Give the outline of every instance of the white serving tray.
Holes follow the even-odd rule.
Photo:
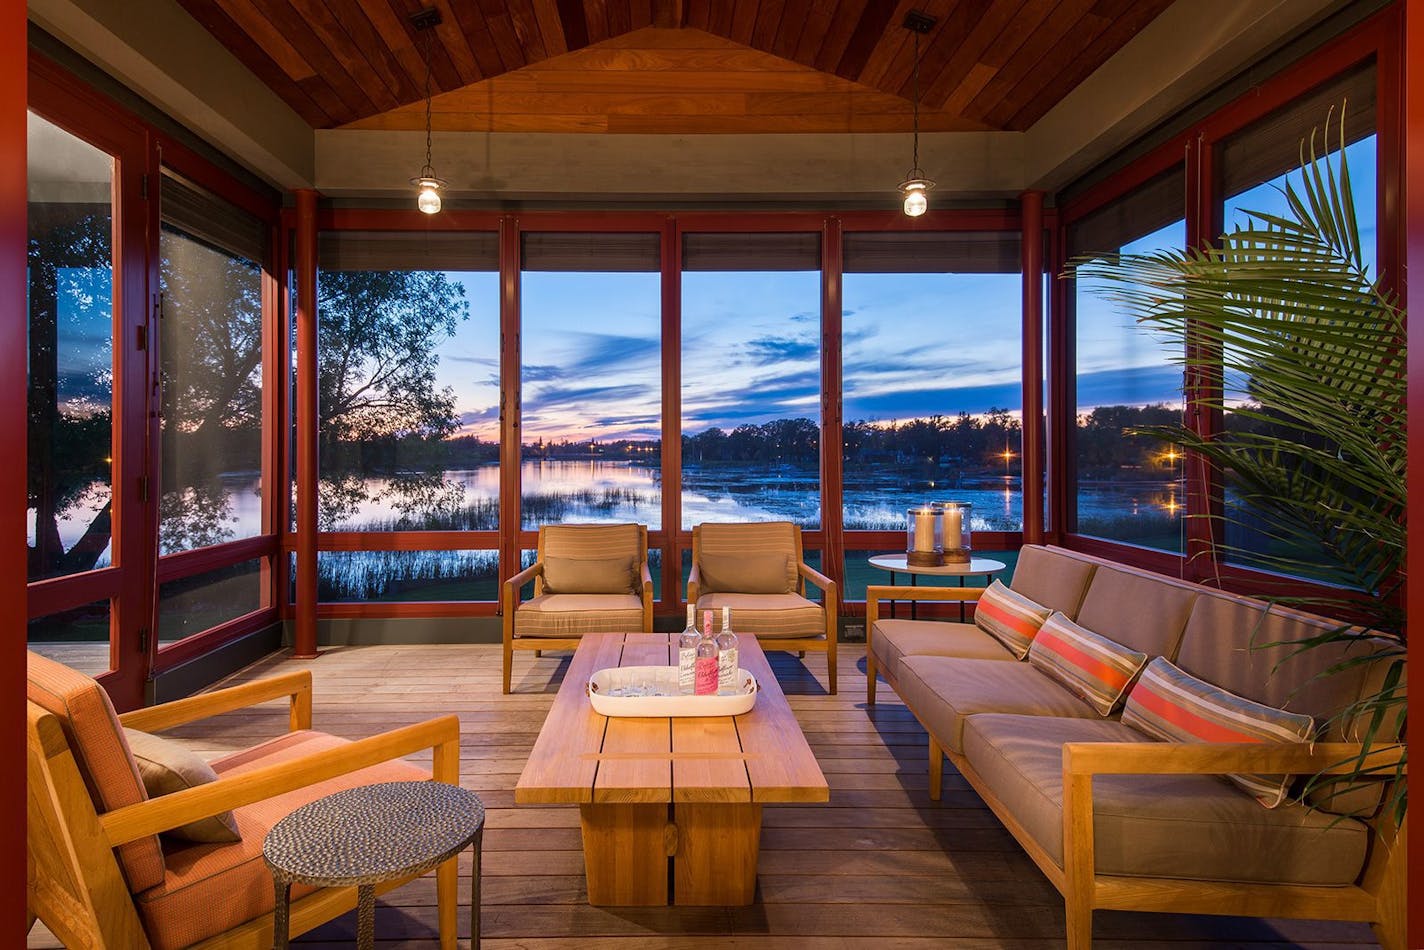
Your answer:
[[[759,688],[754,676],[744,669],[739,669],[737,681],[742,687],[737,693],[729,695],[683,695],[678,691],[678,668],[674,666],[635,666],[603,669],[593,674],[586,685],[586,690],[595,711],[608,717],[652,717],[731,716],[742,714],[753,708]],[[609,695],[611,691],[643,684],[656,688],[658,695],[624,696]]]

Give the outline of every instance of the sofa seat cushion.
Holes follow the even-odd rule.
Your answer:
[[[166,871],[162,883],[137,895],[136,901],[153,950],[177,950],[225,931],[274,910],[273,878],[262,857],[262,844],[271,826],[300,806],[337,791],[375,782],[429,780],[431,773],[403,761],[384,763],[232,810],[242,841],[229,844],[194,844],[165,840]],[[348,744],[348,740],[313,731],[297,731],[210,763],[220,779]],[[293,901],[314,889],[294,886]]]
[[[966,718],[982,713],[1014,713],[1032,716],[1097,717],[1097,713],[1088,703],[1067,691],[1046,675],[1027,663],[926,656],[905,657],[900,666],[899,695],[920,721],[948,750],[957,754],[963,752],[963,731]]]
[[[823,637],[826,632],[825,614],[821,605],[795,593],[769,594],[709,593],[698,596],[697,611],[712,610],[719,616],[723,607],[730,607],[732,628],[737,633],[750,633],[761,639]]]
[[[570,638],[590,633],[637,632],[644,629],[643,603],[640,597],[633,594],[542,594],[520,604],[516,610],[514,629],[516,638]]]
[[[1014,661],[1015,657],[998,641],[972,623],[894,619],[879,619],[871,630],[870,647],[879,666],[898,681],[901,674],[900,665],[907,656],[941,656],[974,659]]]
[[[1099,874],[1238,882],[1343,885],[1356,881],[1366,856],[1367,830],[1362,823],[1291,804],[1274,810],[1263,809],[1247,793],[1216,777],[1199,775],[1099,775],[1093,781],[1096,868]],[[1152,740],[1121,722],[1101,719],[1068,719],[1013,715],[981,715],[970,718],[964,732],[964,753],[986,796],[995,797],[1060,867],[1063,863],[1063,819],[1062,746],[1069,742],[1139,742]]]

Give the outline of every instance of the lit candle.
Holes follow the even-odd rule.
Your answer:
[[[934,511],[928,508],[923,508],[916,511],[915,525],[914,550],[918,552],[934,552]]]
[[[943,524],[944,546],[946,550],[963,548],[962,537],[962,514],[958,506],[950,505],[943,508]]]

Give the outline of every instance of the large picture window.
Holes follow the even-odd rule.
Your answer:
[[[556,522],[641,522],[656,529],[661,523],[661,282],[659,233],[552,233],[524,233],[522,240],[521,309],[521,518],[525,529]]]
[[[1132,427],[1180,421],[1183,406],[1181,354],[1156,334],[1134,324],[1132,316],[1108,296],[1116,289],[1097,279],[1074,278],[1067,299],[1073,315],[1075,364],[1068,367],[1076,386],[1074,442],[1076,521],[1073,529],[1083,534],[1180,553],[1184,548],[1185,491],[1182,454],[1148,437],[1130,434]],[[1073,222],[1066,230],[1069,261],[1116,253],[1141,254],[1186,246],[1184,171],[1179,165],[1119,199]]]
[[[843,383],[844,525],[847,530],[902,530],[905,507],[936,499],[971,502],[976,530],[1022,531],[1022,296],[1018,234],[1010,232],[848,233],[844,239],[843,316]]]
[[[159,544],[163,554],[261,535],[263,261],[267,255],[267,231],[261,221],[167,172],[161,183],[162,228],[160,233],[162,453]]]
[[[114,157],[31,112],[28,117],[28,416],[28,578],[33,581],[92,570],[112,563],[113,497],[114,304],[113,299]]]
[[[700,522],[789,520],[809,529],[820,526],[820,360],[821,314],[820,236],[813,233],[690,233],[683,236],[682,313],[682,528],[689,529]]]

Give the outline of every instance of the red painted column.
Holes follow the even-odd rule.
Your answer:
[[[296,340],[297,356],[296,409],[297,501],[296,534],[296,585],[294,655],[298,658],[316,658],[317,653],[318,437],[317,314],[316,310],[317,192],[312,189],[296,190],[295,279],[297,287]]]
[[[0,445],[4,445],[8,463],[0,468],[0,574],[4,579],[0,594],[0,624],[10,659],[0,662],[0,692],[11,712],[0,714],[0,756],[14,768],[25,759],[25,648],[27,555],[25,518],[27,425],[26,410],[27,373],[26,268],[27,219],[26,126],[27,81],[25,4],[6,4],[0,26],[0,302],[5,317],[0,320]],[[21,781],[3,782],[5,790],[0,825],[0,854],[4,854],[5,879],[13,884],[0,890],[0,933],[24,933],[25,889],[14,885],[23,880],[25,844],[25,786]]]
[[[1044,501],[1043,348],[1043,289],[1044,244],[1043,221],[1044,192],[1031,189],[1020,196],[1022,237],[1021,241],[1023,325],[1022,334],[1022,380],[1023,398],[1021,462],[1022,468],[1023,541],[1027,544],[1038,544],[1043,542]]]
[[[669,613],[682,614],[685,591],[681,587],[681,568],[682,478],[681,431],[682,427],[681,370],[681,243],[675,218],[670,215],[662,225],[660,254],[661,270],[662,443],[661,450],[662,497],[662,526],[665,539],[661,572],[661,601],[657,606]]]
[[[500,222],[500,401],[501,406],[499,531],[501,583],[520,571],[521,494],[522,484],[520,467],[521,445],[521,381],[520,276],[521,258],[518,219],[507,215]]]
[[[820,462],[822,511],[822,547],[821,572],[837,583],[838,614],[843,614],[845,602],[843,488],[843,236],[842,221],[836,217],[827,217],[822,228],[822,313],[821,336],[822,413]]]
[[[1404,47],[1402,61],[1404,101],[1403,106],[1403,240],[1407,274],[1424,274],[1424,0],[1410,0],[1405,7]],[[1424,279],[1416,279],[1407,284],[1397,278],[1396,288],[1405,298],[1408,313],[1407,336],[1411,343],[1408,354],[1408,457],[1407,468],[1408,494],[1424,498],[1424,421],[1424,360]],[[1407,946],[1424,947],[1424,902],[1424,850],[1417,843],[1408,849],[1409,906],[1417,911],[1409,915]],[[1424,567],[1416,562],[1416,553],[1424,550],[1424,516],[1409,519],[1406,603],[1414,609],[1413,618],[1424,605]],[[1417,716],[1409,724],[1409,745],[1420,746],[1412,740],[1424,734],[1424,727]],[[1424,625],[1409,620],[1406,632],[1412,637],[1415,627]],[[1408,784],[1415,785],[1411,774]]]

